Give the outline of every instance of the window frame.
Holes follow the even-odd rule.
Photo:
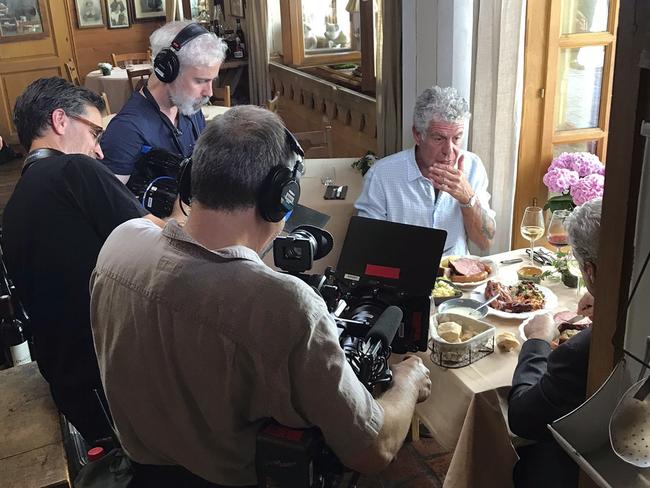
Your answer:
[[[512,228],[518,229],[526,206],[543,204],[548,199],[548,191],[542,180],[553,158],[554,145],[596,141],[596,155],[605,163],[606,158],[616,44],[616,31],[618,24],[619,0],[609,0],[608,24],[605,32],[561,34],[561,18],[562,2],[572,0],[551,0],[547,2],[527,2],[526,20],[524,86],[521,130]],[[587,47],[602,46],[606,49],[604,54],[597,127],[559,131],[555,131],[555,104],[558,93],[559,57],[562,49]],[[513,232],[512,249],[525,247],[529,244],[517,232]],[[545,27],[540,29],[540,23]]]

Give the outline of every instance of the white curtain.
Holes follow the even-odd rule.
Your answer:
[[[270,94],[269,76],[268,72],[269,54],[269,40],[268,21],[269,17],[268,13],[267,0],[256,0],[247,3],[246,7],[247,23],[247,47],[249,54],[249,63],[248,65],[249,73],[250,104],[259,105],[265,106]]]
[[[509,250],[511,246],[513,209],[515,189],[522,100],[524,37],[526,2],[519,0],[478,0],[478,24],[476,38],[475,73],[473,91],[473,109],[470,150],[480,156],[484,163],[490,180],[491,206],[496,212],[497,231],[492,245],[485,255]]]

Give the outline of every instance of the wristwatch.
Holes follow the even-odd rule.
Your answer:
[[[464,204],[459,202],[459,204],[461,208],[470,208],[474,206],[477,200],[477,195],[475,194],[473,194],[468,202]]]

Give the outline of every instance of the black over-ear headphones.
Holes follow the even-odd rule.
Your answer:
[[[156,55],[153,65],[153,70],[159,80],[165,83],[171,83],[177,78],[180,71],[180,61],[176,53],[186,44],[193,39],[209,32],[203,27],[196,23],[191,23],[182,29],[173,40],[170,47],[162,50]]]
[[[300,196],[300,189],[299,180],[304,170],[303,160],[304,156],[304,151],[291,132],[285,128],[286,141],[297,158],[291,167],[282,164],[274,167],[261,185],[258,200],[258,208],[262,217],[269,222],[278,222],[284,218],[286,214],[292,211],[297,204]],[[190,206],[191,200],[191,172],[192,162],[190,157],[181,163],[178,175],[178,188],[180,201]]]
[[[304,169],[303,160],[304,156],[304,152],[300,145],[291,132],[285,127],[286,140],[296,157],[293,167],[289,167],[281,164],[274,167],[261,185],[258,201],[258,209],[263,219],[269,222],[278,222],[291,212],[298,203],[300,195],[300,186],[299,181]]]

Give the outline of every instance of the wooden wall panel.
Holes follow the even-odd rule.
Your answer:
[[[133,18],[131,18],[132,23],[129,28],[115,29],[101,28],[79,29],[75,11],[74,0],[67,0],[71,15],[70,19],[73,41],[73,47],[75,54],[75,59],[82,84],[87,73],[96,69],[99,62],[111,62],[111,53],[144,52],[149,48],[149,35],[164,23],[164,19],[153,21],[133,23]]]
[[[44,21],[48,26],[48,36],[39,39],[14,42],[8,42],[0,44],[0,133],[10,144],[18,144],[17,134],[12,122],[12,115],[15,99],[31,81],[46,76],[62,75],[64,71],[64,63],[72,58],[72,48],[70,40],[69,19],[66,0],[50,0],[44,3],[44,7],[41,12]]]

